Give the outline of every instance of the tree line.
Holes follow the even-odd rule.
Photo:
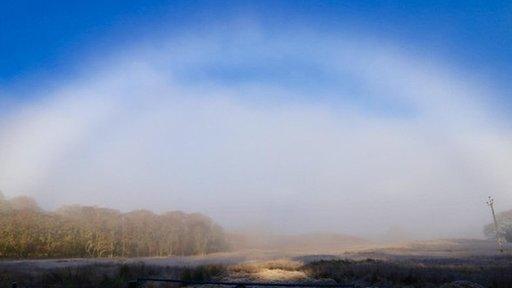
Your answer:
[[[0,192],[0,258],[42,258],[65,257],[133,257],[183,255],[196,255],[228,250],[226,238],[222,228],[206,216],[196,213],[189,214],[177,211],[156,214],[147,210],[137,210],[126,213],[113,209],[77,205],[65,206],[52,212],[41,209],[33,198],[23,196],[7,199]]]

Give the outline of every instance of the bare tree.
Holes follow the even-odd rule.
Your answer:
[[[73,205],[60,208],[55,212],[48,212],[41,209],[33,199],[24,196],[14,198],[8,201],[0,197],[0,206],[3,202],[9,209],[0,210],[0,257],[105,257],[128,256],[157,256],[203,254],[227,250],[228,246],[222,228],[216,224],[209,218],[200,214],[188,214],[181,212],[168,212],[158,215],[146,210],[138,210],[126,213],[122,213],[117,210],[97,207]]]

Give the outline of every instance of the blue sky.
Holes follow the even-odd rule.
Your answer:
[[[485,199],[491,193],[504,211],[512,202],[510,175],[512,167],[512,93],[512,3],[493,1],[203,1],[118,1],[58,2],[4,1],[0,14],[0,188],[8,197],[25,194],[35,197],[46,209],[74,203],[105,206],[126,210],[144,208],[160,211],[176,209],[206,213],[228,228],[263,227],[279,232],[335,231],[372,237],[398,224],[414,238],[481,236],[481,226],[489,221]]]
[[[151,34],[163,30],[167,33],[178,33],[190,25],[206,27],[212,23],[219,23],[241,15],[247,15],[257,18],[270,29],[280,27],[306,26],[320,33],[326,33],[349,27],[361,32],[399,39],[402,45],[423,55],[442,56],[447,60],[477,71],[497,83],[494,84],[510,91],[512,54],[512,4],[508,1],[388,1],[170,1],[91,1],[84,2],[66,1],[4,1],[1,15],[0,44],[0,83],[7,85],[33,75],[48,74],[56,75],[68,73],[82,61],[84,55],[93,55],[131,41],[137,41],[144,33]]]

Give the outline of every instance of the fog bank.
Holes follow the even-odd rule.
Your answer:
[[[444,59],[425,59],[386,39],[370,40],[350,34],[323,35],[301,31],[268,32],[254,27],[241,32],[211,31],[207,33],[195,31],[180,36],[158,37],[142,44],[119,48],[119,53],[94,54],[94,65],[85,63],[79,77],[65,78],[51,89],[35,88],[29,92],[40,97],[10,105],[10,112],[0,119],[0,189],[8,196],[31,195],[47,208],[74,203],[105,206],[126,210],[136,209],[197,211],[207,214],[229,229],[262,228],[275,232],[294,233],[326,231],[364,236],[381,234],[398,227],[415,238],[444,237],[481,237],[482,226],[490,220],[484,201],[489,193],[499,199],[498,206],[511,201],[512,134],[504,119],[494,113],[499,109],[485,99],[497,92],[478,82],[478,74],[441,64]],[[3,89],[3,94],[16,93]]]

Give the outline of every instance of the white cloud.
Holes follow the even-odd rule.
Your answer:
[[[117,58],[105,60],[101,68],[84,72],[82,76],[51,92],[34,91],[44,95],[40,100],[22,105],[12,117],[4,118],[0,128],[0,187],[7,195],[30,194],[49,207],[75,202],[108,206],[124,209],[147,208],[159,210],[178,209],[206,212],[229,228],[258,223],[282,231],[330,230],[368,235],[398,224],[422,237],[479,235],[481,225],[489,221],[484,201],[488,194],[495,195],[503,206],[511,201],[512,139],[511,132],[498,126],[484,99],[494,92],[483,90],[478,84],[426,59],[408,56],[401,50],[383,49],[367,41],[330,35],[330,39],[310,34],[294,37],[284,34],[267,37],[260,31],[236,36],[214,34],[155,42],[157,48],[137,47]],[[276,72],[274,80],[264,76],[266,72]],[[198,79],[193,73],[204,73]]]

